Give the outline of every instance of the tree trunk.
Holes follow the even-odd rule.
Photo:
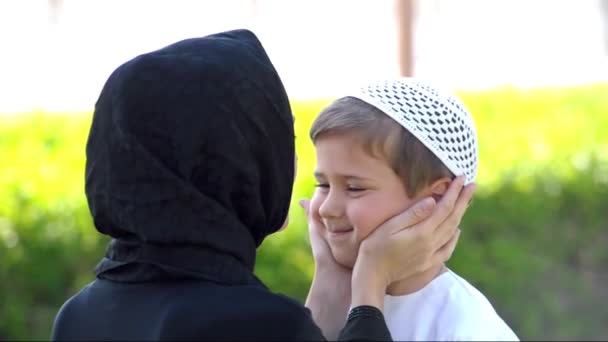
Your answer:
[[[396,21],[398,58],[400,73],[401,76],[413,76],[414,68],[414,55],[413,51],[414,45],[413,37],[414,31],[414,0],[395,0],[394,6]]]
[[[608,54],[608,0],[599,0],[599,7],[602,19],[602,21],[604,32],[603,37],[604,41],[605,53]]]
[[[63,0],[48,0],[48,4],[49,22],[53,25],[57,24],[59,21],[60,12],[61,12],[63,5]]]

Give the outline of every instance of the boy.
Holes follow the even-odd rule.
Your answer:
[[[438,201],[456,175],[464,175],[467,183],[473,182],[476,174],[478,156],[476,131],[472,117],[457,99],[410,77],[370,84],[352,95],[338,99],[322,111],[311,127],[310,135],[316,149],[317,165],[315,176],[318,184],[310,205],[311,215],[316,216],[324,224],[324,236],[336,261],[342,266],[353,269],[360,242],[387,219],[404,210],[420,199],[432,196]],[[474,287],[444,266],[438,267],[390,285],[385,298],[385,314],[390,332],[395,340],[519,340],[513,332],[497,314],[487,299]]]

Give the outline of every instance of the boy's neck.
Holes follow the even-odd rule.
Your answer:
[[[394,296],[401,296],[413,293],[423,288],[439,275],[448,270],[444,265],[440,265],[425,272],[406,279],[401,280],[393,283],[388,286],[386,294]]]

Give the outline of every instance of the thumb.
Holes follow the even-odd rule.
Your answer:
[[[436,205],[435,201],[431,196],[416,203],[405,211],[393,217],[384,223],[381,227],[386,226],[386,230],[391,234],[396,233],[406,228],[410,228],[429,217]]]
[[[310,201],[309,199],[300,199],[299,202],[300,205],[304,210],[307,217],[309,215],[309,211]]]

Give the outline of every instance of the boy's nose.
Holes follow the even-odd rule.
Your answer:
[[[323,218],[338,218],[342,216],[343,208],[343,202],[338,194],[334,191],[330,191],[322,203],[319,208],[319,215]]]

